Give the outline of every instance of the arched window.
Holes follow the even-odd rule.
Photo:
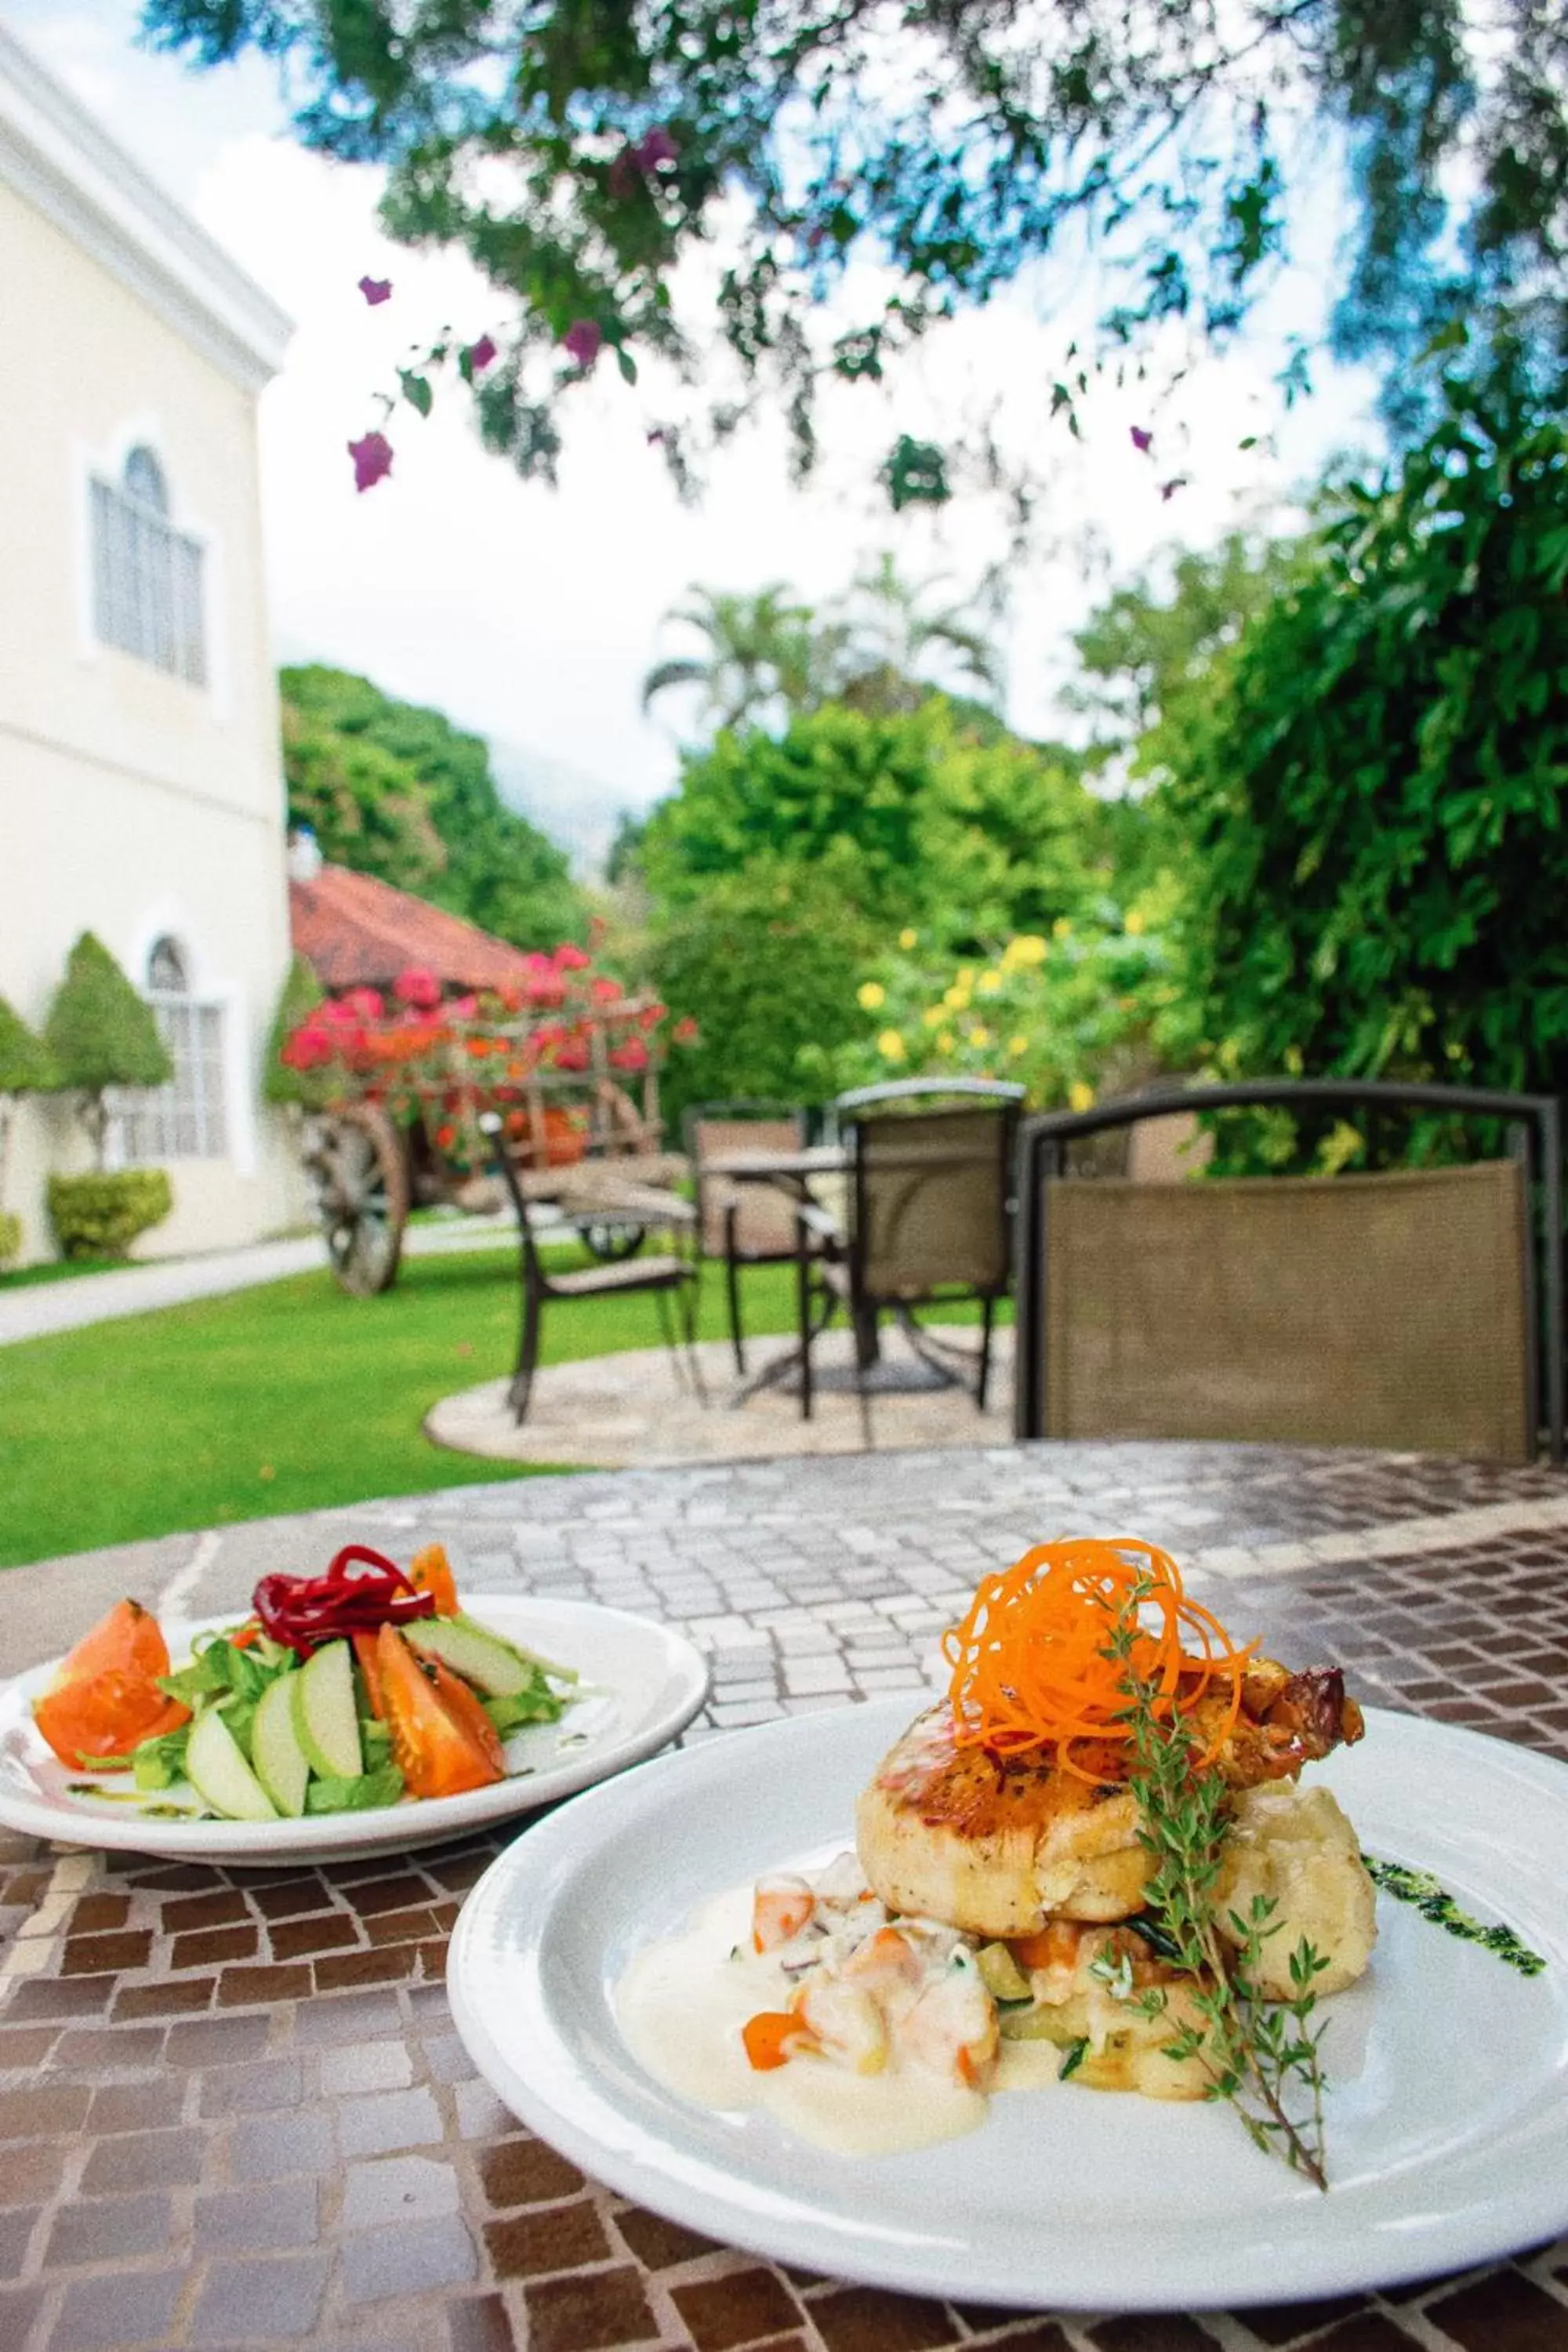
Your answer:
[[[199,1002],[191,992],[189,961],[179,941],[165,935],[154,941],[146,961],[146,994],[174,1066],[173,1078],[160,1088],[121,1094],[119,1103],[118,1156],[123,1163],[159,1162],[173,1159],[221,1158],[227,1153],[227,1138],[224,1076],[224,1016],[221,1005]]]
[[[91,484],[95,630],[100,638],[195,686],[206,683],[201,545],[171,526],[168,486],[162,465],[151,448],[138,445],[128,454],[118,484],[95,477]]]

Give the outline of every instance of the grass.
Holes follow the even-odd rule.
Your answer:
[[[129,1270],[132,1262],[124,1258],[87,1257],[44,1262],[0,1275],[0,1299],[14,1290],[71,1279],[85,1275]]]
[[[396,1286],[377,1299],[346,1298],[325,1272],[0,1349],[0,1461],[4,1465],[0,1567],[179,1531],[470,1483],[538,1475],[534,1467],[489,1463],[436,1448],[421,1433],[422,1417],[441,1396],[510,1371],[519,1310],[514,1250],[488,1250],[405,1260]],[[659,1344],[656,1301],[638,1296],[559,1303],[545,1313],[543,1361],[555,1362]],[[746,1276],[747,1326],[760,1332],[793,1328],[793,1270],[759,1267]],[[721,1281],[710,1268],[703,1286],[703,1337],[722,1334]]]

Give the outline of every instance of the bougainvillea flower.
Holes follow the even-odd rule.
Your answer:
[[[581,318],[570,327],[563,339],[563,346],[574,363],[585,372],[593,366],[603,345],[604,339],[603,331],[595,321]]]
[[[1137,426],[1130,427],[1131,443],[1139,452],[1146,455],[1151,453],[1153,436],[1152,431]]]
[[[669,131],[662,126],[655,126],[631,151],[632,159],[639,170],[645,173],[657,168],[659,164],[677,161],[679,151]]]
[[[358,287],[369,307],[376,307],[389,299],[393,291],[392,281],[385,279],[374,279],[366,275],[358,281]]]
[[[615,981],[600,975],[593,980],[590,986],[590,995],[595,1002],[604,1003],[617,1003],[621,994],[620,985]]]
[[[439,980],[432,969],[422,966],[409,966],[394,982],[394,993],[403,1004],[420,1009],[432,1009],[440,1002],[441,989]]]
[[[470,375],[478,375],[489,366],[498,356],[498,347],[492,337],[487,333],[468,348],[466,356]]]
[[[453,1001],[446,1009],[450,1019],[464,1022],[474,1020],[478,1015],[478,1003],[476,996],[470,993]]]
[[[673,1041],[677,1044],[683,1045],[696,1043],[700,1034],[699,1024],[692,1016],[685,1016],[675,1024],[672,1034]]]
[[[656,1003],[644,1007],[638,1015],[638,1026],[645,1032],[650,1032],[659,1024],[666,1016],[667,1009],[662,1003]]]
[[[356,987],[346,992],[341,1002],[357,1020],[363,1022],[380,1019],[384,1013],[384,1002],[379,991],[367,987]]]
[[[592,959],[580,948],[570,942],[561,944],[554,952],[553,962],[559,971],[581,971],[589,967]]]
[[[641,1072],[648,1066],[647,1047],[641,1038],[634,1037],[609,1050],[608,1060],[612,1066],[629,1072]]]
[[[380,431],[372,431],[357,441],[346,445],[353,463],[356,491],[362,493],[377,484],[391,473],[394,454],[391,445]]]

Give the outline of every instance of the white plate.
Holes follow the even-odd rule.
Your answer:
[[[1363,1982],[1327,2005],[1329,2194],[1323,2195],[1253,2147],[1226,2106],[1160,2104],[1064,2085],[998,2097],[973,2137],[887,2158],[841,2158],[792,2139],[767,2113],[704,2110],[671,2094],[640,2067],[617,2030],[612,1991],[632,1955],[722,1889],[851,1844],[854,1797],[914,1710],[906,1698],[817,1714],[710,1741],[584,1796],[512,1845],[478,1884],[458,1917],[447,1977],[459,2032],[482,2074],[527,2125],[616,2190],[709,2235],[808,2270],[973,2304],[1128,2310],[1233,2305],[1364,2290],[1499,2256],[1552,2236],[1568,2221],[1568,1770],[1547,1758],[1441,1725],[1373,1711],[1365,1741],[1320,1767],[1373,1854],[1432,1869],[1468,1912],[1510,1924],[1551,1965],[1531,1979],[1381,1895],[1377,1958]]]
[[[68,1784],[83,1777],[60,1765],[32,1726],[31,1703],[49,1685],[58,1662],[31,1671],[0,1689],[0,1823],[55,1842],[238,1865],[300,1861],[326,1862],[448,1840],[553,1801],[652,1755],[682,1730],[703,1705],[709,1687],[709,1664],[687,1639],[654,1621],[581,1602],[519,1595],[465,1595],[465,1607],[479,1622],[578,1672],[589,1694],[567,1708],[558,1724],[527,1727],[506,1741],[510,1775],[505,1782],[463,1794],[367,1811],[258,1823],[150,1817],[134,1802],[68,1794]],[[236,1624],[240,1612],[163,1626],[173,1661],[183,1662],[194,1634]],[[168,1802],[181,1792],[169,1791],[143,1802]]]

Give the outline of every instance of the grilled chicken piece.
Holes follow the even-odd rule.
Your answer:
[[[1001,1938],[1033,1933],[1049,1915],[1098,1923],[1125,1919],[1142,1909],[1152,1860],[1138,1840],[1136,1801],[1126,1786],[1094,1784],[1061,1769],[1045,1750],[1002,1757],[979,1745],[959,1746],[946,1701],[921,1715],[879,1764],[857,1809],[858,1848],[868,1883],[890,1910],[932,1918],[969,1933]],[[1293,1778],[1304,1764],[1363,1736],[1361,1710],[1344,1696],[1341,1671],[1323,1667],[1294,1675],[1272,1661],[1256,1661],[1244,1673],[1241,1716],[1215,1759],[1228,1783],[1238,1790]],[[1226,1702],[1218,1695],[1198,1701],[1189,1718],[1200,1741],[1222,1720]],[[1114,1769],[1120,1751],[1107,1748],[1103,1766]]]

